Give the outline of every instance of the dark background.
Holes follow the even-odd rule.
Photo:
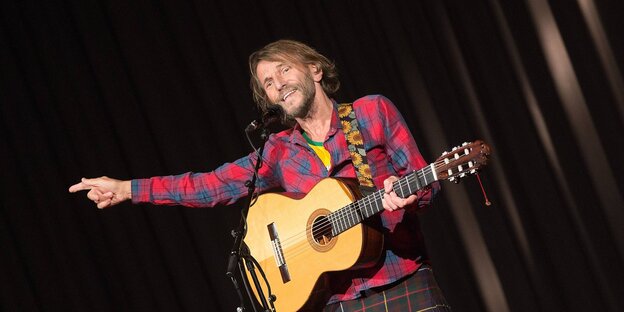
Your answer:
[[[69,194],[66,189],[81,178],[105,175],[122,179],[211,170],[250,152],[242,130],[257,115],[248,86],[247,57],[251,52],[278,38],[302,40],[337,62],[343,83],[337,101],[349,101],[366,94],[383,94],[392,99],[403,113],[425,157],[431,162],[445,149],[480,137],[493,146],[493,160],[480,177],[493,205],[486,207],[476,178],[468,178],[458,185],[446,182],[434,206],[423,215],[422,222],[438,279],[455,311],[624,311],[624,177],[623,173],[624,87],[622,76],[624,48],[624,7],[621,0],[518,0],[320,1],[80,0],[52,1],[8,0],[0,5],[0,173],[2,177],[0,220],[0,311],[234,311],[239,300],[224,272],[231,243],[230,230],[236,226],[240,205],[202,209],[125,204],[98,211],[83,194]]]

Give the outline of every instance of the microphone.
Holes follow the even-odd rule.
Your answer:
[[[246,127],[245,131],[248,132],[257,130],[261,128],[265,128],[271,124],[281,120],[284,112],[281,106],[277,105],[272,105],[262,116],[262,118],[254,120]]]

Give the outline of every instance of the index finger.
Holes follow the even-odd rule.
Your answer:
[[[393,190],[393,183],[398,180],[398,178],[394,176],[389,176],[391,177],[386,178],[383,183],[384,183],[384,191],[387,193],[391,193]]]
[[[84,183],[84,177],[82,181],[69,187],[69,191],[70,193],[74,193],[78,191],[87,190],[89,190],[94,186]]]

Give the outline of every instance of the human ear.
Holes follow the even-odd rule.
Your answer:
[[[313,78],[315,82],[320,82],[323,76],[323,72],[321,68],[316,64],[309,64],[308,67]]]

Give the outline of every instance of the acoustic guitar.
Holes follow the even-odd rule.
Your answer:
[[[247,234],[244,240],[249,252],[256,260],[261,270],[266,278],[270,289],[261,281],[262,292],[269,300],[277,312],[288,312],[307,309],[328,299],[323,292],[333,272],[365,267],[376,263],[383,249],[382,234],[362,222],[384,210],[381,201],[385,190],[379,190],[362,198],[356,184],[341,179],[327,178],[322,180],[304,197],[295,197],[283,194],[271,193],[260,195],[249,211]],[[478,140],[454,148],[449,152],[445,152],[434,162],[401,178],[392,185],[394,190],[400,197],[406,197],[436,181],[443,180],[458,182],[460,178],[473,174],[487,163],[491,148],[482,141]],[[258,291],[254,288],[254,294],[259,301]],[[249,280],[251,274],[246,270]]]

